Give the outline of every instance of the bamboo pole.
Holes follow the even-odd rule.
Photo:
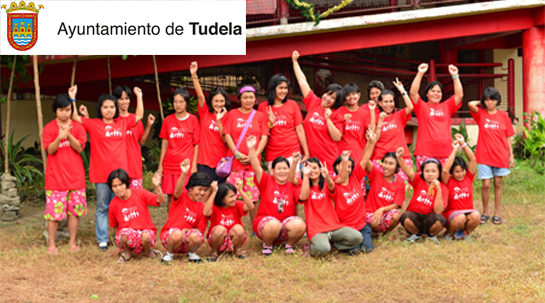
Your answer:
[[[107,62],[108,78],[109,90],[109,94],[112,94],[112,85],[111,78],[110,61],[110,57],[111,56],[107,55]]]
[[[39,79],[39,75],[38,60],[37,55],[33,55],[34,80],[35,88],[35,92],[37,108],[38,125],[39,131],[39,136],[41,140],[43,133],[43,118],[41,104],[40,92]],[[42,145],[41,150],[42,157],[43,163],[44,173],[45,173],[47,157],[46,156],[45,150]]]
[[[154,67],[155,77],[157,93],[158,100],[159,104],[161,119],[164,120],[164,116],[163,109],[160,92],[160,88],[158,75],[157,66],[156,62],[155,55],[152,55]]]
[[[9,142],[10,132],[10,109],[11,95],[14,76],[14,72],[16,67],[16,63],[17,57],[15,54],[14,57],[11,74],[10,79],[7,96],[7,101],[6,128],[4,149],[5,163],[5,173],[8,174],[9,172],[9,149],[10,147],[8,146]]]
[[[74,86],[75,82],[76,68],[78,56],[76,54],[73,61],[72,74],[71,79],[71,83],[70,87]]]

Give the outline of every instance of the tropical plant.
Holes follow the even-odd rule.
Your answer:
[[[455,139],[455,135],[457,134],[461,134],[463,137],[465,142],[466,142],[473,152],[475,152],[476,148],[476,145],[469,145],[469,137],[467,129],[467,126],[464,120],[462,120],[462,121],[460,124],[458,129],[454,127],[451,128],[452,138],[453,142]]]
[[[545,164],[543,163],[545,159],[545,120],[538,112],[534,110],[531,115],[526,113],[525,114],[525,125],[524,129],[525,138],[523,144],[525,150],[528,155],[529,153],[529,158],[531,166],[540,166],[543,168]],[[541,168],[540,171],[543,171]]]
[[[40,167],[42,165],[42,161],[34,156],[34,154],[25,151],[25,149],[21,146],[23,142],[29,135],[25,136],[14,144],[13,141],[14,131],[12,131],[9,138],[7,151],[8,155],[8,173],[17,178],[18,187],[27,186],[31,185],[38,178],[43,178],[43,173],[36,166]],[[3,155],[6,151],[4,140],[1,140],[0,147]],[[1,171],[5,172],[4,162],[2,161],[0,165]]]

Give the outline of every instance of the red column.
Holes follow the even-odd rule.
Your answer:
[[[428,63],[429,76],[428,83],[437,80],[436,74],[436,70],[435,61],[434,59],[430,59],[429,64]]]
[[[523,100],[524,98],[523,111],[526,113],[530,113],[534,110],[538,111],[541,115],[545,115],[545,36],[545,27],[541,26],[535,26],[523,32]]]
[[[508,63],[508,101],[508,112],[510,117],[513,118],[515,117],[515,79],[514,60],[509,58]]]
[[[456,49],[451,49],[445,48],[444,43],[443,41],[439,41],[440,64],[441,63],[446,64],[454,64],[458,63],[458,50]],[[444,67],[440,68],[440,73],[443,73],[448,74],[448,67]]]

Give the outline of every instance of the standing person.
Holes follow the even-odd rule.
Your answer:
[[[255,173],[256,182],[262,197],[256,217],[253,221],[253,229],[257,236],[264,242],[263,247],[262,254],[267,256],[272,254],[273,244],[279,244],[286,242],[285,246],[286,254],[291,254],[295,253],[294,245],[301,239],[305,232],[306,226],[303,220],[297,216],[297,206],[296,187],[288,182],[288,177],[290,165],[288,160],[283,157],[278,157],[273,161],[271,170],[272,176],[263,170],[257,156],[256,146],[257,140],[255,136],[250,136],[247,140],[250,161]]]
[[[267,91],[267,102],[260,103],[257,110],[267,115],[268,119],[268,127],[270,128],[269,139],[265,148],[265,159],[268,170],[270,173],[273,160],[281,156],[286,158],[290,163],[298,168],[300,163],[293,163],[291,156],[294,152],[301,152],[301,147],[304,155],[302,162],[308,160],[309,151],[304,128],[302,124],[303,118],[299,106],[295,101],[288,99],[290,92],[290,84],[287,78],[281,74],[276,74],[270,79]]]
[[[377,80],[373,80],[368,84],[367,89],[369,102],[373,101],[376,104],[378,104],[378,99],[381,94],[385,89],[383,83]],[[377,115],[379,114],[377,111]]]
[[[97,199],[96,222],[96,231],[99,247],[102,251],[106,251],[108,247],[108,210],[110,201],[116,196],[107,184],[108,176],[112,169],[120,169],[128,170],[128,165],[126,155],[126,132],[142,119],[144,111],[142,95],[142,90],[136,86],[133,91],[137,97],[137,107],[135,112],[135,116],[130,116],[125,119],[119,119],[119,112],[117,100],[114,96],[106,94],[100,96],[97,103],[97,118],[93,119],[88,119],[84,117],[80,117],[74,110],[72,113],[72,120],[81,123],[90,136],[91,151],[90,152],[90,163],[89,178],[90,182],[95,184]],[[69,94],[76,109],[75,99],[77,92],[77,85],[69,89]],[[85,116],[87,109],[84,105],[80,105],[80,110]]]
[[[238,97],[241,107],[230,111],[224,119],[224,134],[226,143],[229,149],[228,154],[229,157],[234,157],[232,164],[231,173],[226,181],[235,185],[238,178],[244,182],[244,191],[256,204],[260,197],[260,193],[255,182],[255,175],[254,170],[250,164],[249,151],[246,143],[246,139],[251,136],[255,136],[257,141],[257,146],[256,155],[259,162],[261,161],[261,154],[267,144],[269,128],[267,125],[267,118],[264,114],[253,109],[256,102],[256,89],[252,86],[242,86],[238,92]],[[250,217],[253,222],[256,215],[257,209],[255,206],[250,212]],[[238,193],[237,200],[241,197]]]
[[[117,262],[121,264],[130,261],[134,255],[138,255],[142,253],[145,257],[154,258],[163,256],[160,252],[152,249],[154,245],[156,237],[156,228],[152,221],[148,206],[158,206],[165,201],[164,195],[162,194],[160,186],[160,176],[155,174],[152,181],[157,194],[154,194],[144,189],[138,188],[130,188],[129,177],[126,171],[122,169],[117,169],[110,173],[108,179],[108,185],[115,194],[117,196],[111,201],[109,211],[110,225],[113,229],[113,236],[118,247],[121,248],[121,256]]]
[[[436,159],[432,158],[428,159],[422,164],[420,169],[421,173],[417,175],[403,160],[402,156],[404,152],[402,147],[399,147],[396,152],[397,162],[408,177],[410,182],[414,189],[414,194],[405,212],[400,218],[400,222],[403,226],[411,235],[406,241],[413,242],[420,239],[423,234],[427,234],[429,239],[439,245],[439,240],[435,237],[444,227],[446,220],[441,214],[448,205],[448,188],[444,184],[440,182],[442,167],[441,163]]]
[[[414,154],[416,158],[417,173],[420,173],[420,168],[425,161],[430,158],[434,158],[440,161],[443,166],[450,153],[451,137],[451,116],[461,107],[463,96],[463,88],[460,80],[457,67],[453,65],[448,65],[449,72],[453,79],[454,91],[455,94],[443,102],[443,85],[437,81],[433,81],[428,84],[422,97],[419,95],[420,85],[423,76],[428,69],[428,65],[423,63],[418,66],[418,71],[412,84],[410,90],[410,98],[414,105],[414,111],[418,119],[418,125],[416,147]]]
[[[209,218],[211,222],[207,238],[212,250],[211,254],[207,261],[213,262],[217,262],[218,254],[227,251],[233,252],[236,257],[243,260],[247,257],[239,250],[246,241],[247,237],[242,221],[242,217],[247,215],[248,211],[254,208],[253,202],[243,190],[243,184],[242,180],[237,180],[237,188],[230,183],[224,183],[219,185],[214,199],[208,199],[204,206],[203,213],[205,217]],[[243,201],[238,201],[236,198],[238,189]]]
[[[474,208],[473,203],[473,184],[476,167],[476,161],[475,156],[472,151],[465,142],[462,134],[456,134],[456,139],[453,143],[453,149],[443,168],[442,175],[442,181],[447,185],[449,192],[449,203],[443,214],[447,221],[445,226],[447,229],[445,236],[445,240],[462,239],[472,243],[470,233],[479,225],[480,215]],[[467,164],[463,158],[456,155],[459,148],[462,148],[468,159]]]
[[[67,94],[58,94],[52,105],[56,118],[46,125],[43,130],[42,139],[43,147],[48,153],[45,178],[46,206],[44,217],[47,221],[49,240],[47,252],[53,254],[57,254],[55,243],[55,235],[60,221],[68,217],[68,227],[70,235],[70,248],[74,251],[79,251],[76,238],[79,221],[79,217],[85,215],[87,211],[85,192],[86,186],[84,166],[80,154],[83,150],[87,139],[85,129],[78,123],[72,123],[71,117],[75,107]]]
[[[511,137],[515,134],[509,118],[506,112],[497,109],[501,102],[501,97],[497,89],[488,86],[483,93],[481,100],[469,102],[469,107],[471,114],[477,123],[479,128],[479,133],[477,145],[476,156],[478,167],[478,176],[483,182],[482,190],[483,212],[481,219],[481,224],[487,223],[489,217],[489,209],[488,205],[490,196],[491,179],[494,179],[495,204],[494,215],[491,222],[498,225],[503,223],[500,214],[500,207],[502,195],[502,178],[510,174],[510,168],[514,167],[514,158]]]
[[[197,172],[197,159],[199,150],[200,136],[200,125],[197,117],[187,112],[188,104],[190,100],[190,94],[185,88],[179,88],[174,91],[172,97],[175,113],[165,118],[162,125],[159,137],[162,141],[161,151],[157,173],[163,176],[162,185],[162,190],[167,196],[167,212],[170,208],[171,198],[181,173],[179,164],[185,159],[188,158],[192,160],[191,173]],[[184,184],[187,184],[188,179],[186,179]]]
[[[215,169],[220,160],[227,155],[227,147],[223,133],[223,119],[231,107],[229,97],[225,90],[219,86],[209,92],[206,98],[204,94],[197,75],[198,67],[197,62],[192,62],[190,66],[190,71],[195,89],[198,99],[198,111],[200,119],[201,130],[200,131],[201,137],[199,146],[202,151],[198,155],[197,166],[198,172],[203,172],[210,176],[212,180],[221,183],[225,182],[227,178],[220,178],[216,173]]]
[[[303,96],[303,101],[307,108],[307,114],[304,120],[303,124],[308,141],[310,157],[315,157],[327,163],[330,174],[334,174],[332,165],[338,155],[338,151],[337,142],[330,136],[329,128],[334,125],[331,119],[334,110],[338,109],[343,104],[342,91],[342,87],[337,84],[332,84],[327,87],[324,94],[320,98],[314,94],[307,81],[306,77],[297,61],[300,55],[296,50],[292,55],[293,68]]]
[[[163,227],[160,234],[160,238],[163,245],[167,251],[165,255],[161,260],[162,264],[168,265],[173,259],[173,253],[187,253],[190,262],[197,263],[202,263],[201,259],[196,253],[198,249],[204,242],[204,233],[207,226],[207,220],[203,214],[204,204],[200,201],[207,195],[212,183],[212,194],[207,198],[213,200],[217,191],[217,182],[211,182],[210,178],[207,174],[200,172],[196,172],[192,174],[184,189],[184,181],[186,176],[193,167],[189,159],[185,159],[180,165],[182,175],[178,179],[174,193],[172,207],[169,212],[168,220]]]

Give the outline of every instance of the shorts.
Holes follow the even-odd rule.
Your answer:
[[[405,185],[405,191],[412,189],[412,187],[409,182],[407,175],[400,168],[398,172],[395,176],[402,180],[404,180],[403,181]],[[382,173],[383,173],[382,166],[382,161],[380,160],[372,160],[373,165],[376,169]],[[413,165],[413,163],[411,159],[403,159],[408,166],[412,169]]]
[[[273,244],[279,244],[284,242],[287,241],[287,232],[286,225],[291,221],[295,219],[302,219],[297,216],[291,216],[285,219],[281,222],[276,218],[271,216],[266,216],[259,221],[257,228],[256,235],[257,235],[259,239],[263,240],[262,233],[262,231],[266,224],[273,220],[275,220],[281,223],[282,224],[282,228],[278,237],[274,240]]]
[[[427,215],[422,214],[411,211],[407,211],[402,215],[400,219],[400,223],[404,226],[404,222],[406,219],[410,219],[421,234],[429,234],[429,230],[437,221],[441,221],[442,226],[445,226],[446,220],[441,214],[437,214],[433,212]]]
[[[234,251],[234,246],[232,242],[232,240],[230,236],[230,230],[225,229],[227,234],[222,244],[219,248],[218,250],[220,253],[226,251],[227,249],[230,253]],[[215,227],[218,227],[216,226],[210,230],[208,238],[208,242],[211,247],[212,245],[212,233]],[[242,245],[247,241],[247,235],[248,234],[244,233],[244,239]]]
[[[171,195],[173,194],[176,187],[177,182],[180,176],[181,175],[168,174],[164,174],[163,177],[161,187],[164,194]],[[187,174],[186,179],[184,183],[184,187],[186,185],[189,179],[190,175],[191,174]]]
[[[274,161],[267,161],[265,162],[268,169],[268,171],[272,176],[272,162]],[[300,172],[301,159],[300,161],[299,159],[298,163],[294,164],[296,165],[296,172]],[[290,168],[293,164],[293,157],[291,156],[289,157],[285,157],[289,162],[290,164]]]
[[[464,210],[453,210],[446,212],[445,211],[442,215],[445,217],[446,221],[445,228],[448,228],[448,225],[450,221],[456,217],[461,214],[469,214],[475,212],[480,216],[480,214],[477,210],[471,209],[466,209]]]
[[[485,179],[491,179],[495,176],[501,177],[506,176],[510,174],[510,169],[508,168],[502,168],[494,167],[482,164],[478,164],[477,169],[478,167],[478,179],[482,180]]]
[[[79,217],[86,214],[87,210],[85,189],[78,189],[76,190],[63,191],[53,190],[46,190],[46,207],[44,217],[46,220],[55,221],[60,221],[66,218],[66,214]]]
[[[395,209],[382,214],[384,215],[383,216],[381,222],[379,226],[379,231],[382,232],[386,232],[390,226],[393,218],[394,214],[400,214],[400,211],[397,209]],[[371,225],[373,212],[367,212],[366,221],[369,225]]]
[[[417,174],[420,174],[421,172],[421,165],[427,160],[431,158],[433,158],[439,161],[440,161],[441,165],[444,166],[448,158],[442,157],[432,157],[420,155],[416,156],[415,155],[416,160]]]
[[[130,178],[129,180],[130,184],[130,188],[133,189],[143,189],[142,182],[142,178],[138,179],[134,179]]]
[[[222,178],[217,175],[216,172],[215,168],[212,168],[206,165],[202,164],[198,164],[197,166],[198,172],[202,172],[208,175],[212,180],[213,181],[218,181],[219,184],[224,183],[226,182],[226,178]]]
[[[255,181],[255,174],[253,171],[245,170],[241,170],[237,171],[232,171],[228,178],[227,177],[227,182],[232,183],[236,188],[236,179],[240,179],[244,181],[243,189],[253,202],[255,203],[259,200],[260,196],[259,190]],[[237,199],[241,199],[240,195],[237,191]]]
[[[204,238],[201,232],[193,229],[186,232],[186,233],[183,238],[183,240],[179,248],[178,248],[172,253],[187,253],[188,251],[187,242],[190,234],[195,234],[199,235],[201,239],[201,243],[204,243]],[[177,228],[172,228],[161,234],[160,238],[162,243],[164,247],[168,250],[167,241],[171,234],[175,231],[181,231],[181,229]]]
[[[132,250],[133,254],[137,255],[143,253],[142,237],[142,233],[148,233],[151,240],[150,244],[150,248],[154,246],[156,237],[156,233],[152,230],[148,229],[142,230],[136,230],[129,228],[125,228],[118,230],[118,231],[115,237],[115,242],[117,246],[123,249],[121,242],[121,237],[126,234],[127,238],[127,244]]]

